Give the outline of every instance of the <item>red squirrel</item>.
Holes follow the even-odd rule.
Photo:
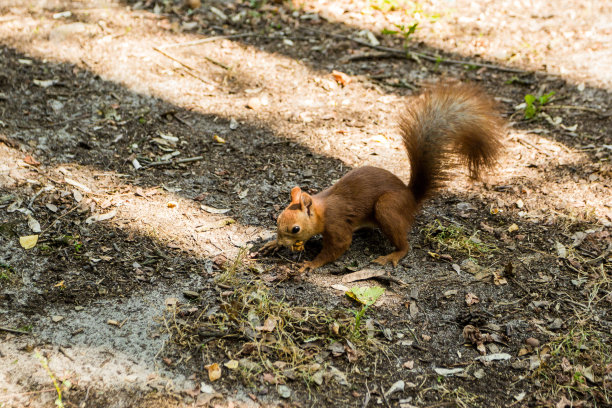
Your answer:
[[[350,247],[354,230],[367,227],[379,227],[395,247],[395,252],[376,258],[373,262],[384,265],[390,262],[395,266],[409,252],[408,233],[423,202],[441,189],[447,181],[455,177],[452,171],[462,164],[467,165],[471,178],[478,178],[483,168],[492,167],[502,147],[503,121],[495,110],[492,99],[473,85],[459,84],[445,84],[436,87],[413,99],[406,107],[400,119],[399,126],[410,164],[411,174],[407,185],[395,175],[384,169],[368,166],[352,170],[332,186],[317,194],[311,196],[296,186],[291,191],[291,202],[277,218],[277,238],[263,246],[260,252],[265,253],[283,246],[302,251],[304,242],[316,234],[323,234],[323,249],[313,260],[305,262],[298,272],[313,270],[337,259]]]

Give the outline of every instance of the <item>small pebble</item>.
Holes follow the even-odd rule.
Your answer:
[[[525,340],[525,343],[530,346],[534,348],[538,347],[540,344],[539,340],[535,338],[531,337]]]
[[[288,386],[284,385],[280,385],[278,388],[278,392],[281,397],[287,399],[291,397],[291,390]]]

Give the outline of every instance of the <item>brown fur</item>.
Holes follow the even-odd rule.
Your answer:
[[[409,251],[407,234],[422,203],[440,189],[451,177],[450,171],[463,163],[468,166],[471,177],[478,178],[484,168],[492,166],[502,146],[501,142],[503,123],[496,112],[490,98],[473,86],[446,84],[427,92],[408,104],[399,124],[411,168],[411,174],[408,186],[387,170],[369,166],[352,170],[331,187],[313,196],[301,191],[300,187],[294,187],[291,192],[292,203],[278,217],[278,238],[264,246],[263,251],[283,246],[293,246],[296,242],[305,241],[317,234],[323,234],[323,249],[313,261],[306,262],[300,270],[317,268],[340,257],[350,247],[353,232],[360,228],[378,226],[396,247],[396,251],[373,260],[383,265],[390,262],[395,266]],[[294,227],[299,227],[299,232],[293,232]]]

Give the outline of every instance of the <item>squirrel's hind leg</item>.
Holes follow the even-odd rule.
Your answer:
[[[407,235],[408,231],[411,226],[415,210],[414,199],[404,192],[395,191],[383,194],[377,201],[375,207],[375,218],[382,231],[388,238],[396,248],[396,251],[384,256],[376,258],[373,262],[384,265],[390,262],[395,266],[408,252],[410,247],[408,242]]]

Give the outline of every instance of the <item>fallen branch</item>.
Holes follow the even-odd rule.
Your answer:
[[[392,54],[397,56],[401,56],[405,58],[422,59],[432,62],[439,63],[450,64],[467,65],[486,68],[506,72],[523,74],[528,72],[527,71],[515,68],[505,67],[491,64],[472,61],[467,61],[448,59],[423,53],[399,49],[372,44],[366,41],[354,38],[348,36],[330,33],[324,31],[307,28],[303,29],[312,33],[321,34],[335,38],[349,40],[361,45],[374,49]]]

